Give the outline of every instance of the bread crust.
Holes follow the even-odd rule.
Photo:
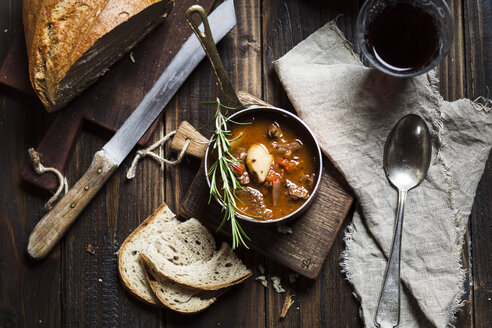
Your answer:
[[[159,215],[166,209],[170,211],[166,203],[163,203],[154,213],[140,224],[125,240],[121,246],[118,252],[118,270],[120,278],[124,286],[127,290],[138,298],[150,304],[155,306],[162,307],[162,304],[154,294],[151,294],[155,297],[150,298],[137,292],[132,286],[132,285],[126,278],[122,273],[124,268],[122,261],[122,255],[126,250],[127,245],[135,238],[137,237],[144,228],[152,223],[156,218]]]
[[[23,0],[23,19],[26,44],[29,62],[29,77],[34,90],[48,111],[54,111],[71,99],[88,85],[83,85],[73,90],[75,94],[70,94],[71,90],[62,90],[63,96],[60,92],[60,84],[78,60],[94,46],[98,40],[112,31],[118,26],[128,21],[146,9],[157,4],[162,6],[159,10],[163,10],[161,18],[173,8],[174,0],[87,0],[83,2],[76,0]],[[89,85],[108,68],[104,67],[102,71],[88,81]],[[117,61],[124,53],[113,59]],[[157,25],[161,21],[153,23],[152,27]],[[121,49],[126,52],[130,49]],[[62,103],[57,103],[63,98]],[[115,62],[111,61],[109,66]]]
[[[163,305],[168,308],[179,313],[186,314],[192,314],[201,312],[208,308],[212,304],[216,301],[217,297],[221,295],[225,290],[217,291],[214,296],[208,297],[201,297],[197,295],[200,291],[196,291],[192,297],[197,297],[204,301],[203,302],[200,308],[192,310],[186,310],[169,302],[164,298],[160,297],[159,290],[159,282],[152,279],[150,272],[152,270],[150,264],[146,262],[145,258],[140,253],[139,258],[141,263],[144,268],[144,270],[147,280],[153,291],[156,296]],[[172,284],[179,285],[169,280]],[[186,288],[188,287],[182,286],[178,288]]]

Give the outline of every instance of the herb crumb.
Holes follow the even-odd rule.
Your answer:
[[[271,276],[272,285],[274,289],[277,293],[284,293],[285,291],[285,290],[281,285],[281,278],[277,276],[273,276],[272,278]]]
[[[269,288],[268,285],[268,283],[265,276],[263,275],[256,277],[255,280],[261,283],[265,288]]]

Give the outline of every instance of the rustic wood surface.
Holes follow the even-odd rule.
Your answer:
[[[42,207],[47,195],[21,183],[20,173],[27,160],[27,148],[38,144],[54,119],[37,102],[22,98],[8,89],[0,87],[0,243],[0,327],[360,327],[362,323],[358,315],[358,305],[339,265],[343,244],[343,234],[338,235],[318,279],[313,281],[300,277],[294,284],[284,283],[295,302],[284,320],[279,320],[285,295],[264,288],[252,279],[226,293],[209,310],[197,315],[185,316],[147,306],[128,294],[118,281],[115,253],[126,236],[165,200],[175,211],[200,164],[197,159],[187,158],[180,167],[162,169],[155,161],[146,160],[142,162],[134,180],[127,181],[125,176],[133,158],[127,158],[89,205],[58,246],[41,262],[29,260],[26,254],[27,237],[44,213]],[[218,47],[236,90],[244,90],[282,108],[292,109],[270,64],[328,21],[336,17],[338,24],[349,40],[353,41],[356,14],[362,1],[325,0],[246,0],[235,2],[238,25]],[[492,84],[492,5],[489,0],[448,0],[454,14],[456,30],[455,43],[450,54],[440,67],[441,91],[447,100],[469,97],[488,96]],[[492,327],[492,224],[492,158],[489,157],[485,173],[478,188],[468,234],[464,263],[470,270],[470,290],[466,305],[459,314],[458,327]],[[181,121],[187,120],[194,126],[201,126],[210,119],[213,109],[199,104],[201,100],[212,100],[221,93],[209,64],[204,61],[186,82],[168,106],[164,119],[160,121],[154,140],[175,129]],[[94,131],[82,131],[66,171],[70,184],[74,183],[89,166],[93,155],[106,141],[109,135]],[[4,59],[15,35],[21,30],[21,0],[0,0],[0,63]],[[264,264],[268,276],[279,275],[286,282],[289,270],[256,254],[242,250],[238,254],[258,274],[257,264]],[[142,86],[135,84],[133,92],[142,92]],[[88,245],[92,245],[96,253],[87,252]],[[203,134],[207,136],[210,130],[204,129]]]

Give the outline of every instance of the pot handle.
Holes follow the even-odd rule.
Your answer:
[[[243,109],[244,107],[239,100],[226,71],[216,48],[210,28],[206,13],[203,7],[199,5],[193,5],[187,10],[186,15],[187,21],[200,42],[211,63],[219,83],[219,85],[225,97],[226,103],[229,106],[238,109]],[[198,27],[192,19],[193,14],[199,14],[204,26],[204,32],[201,32]]]

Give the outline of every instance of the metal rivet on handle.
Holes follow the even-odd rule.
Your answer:
[[[100,167],[97,171],[98,174],[101,174],[102,173],[102,169]]]
[[[84,185],[84,190],[87,190],[85,191],[89,190],[89,186],[87,184],[85,187]]]
[[[76,204],[74,201],[73,203],[71,203],[70,207],[73,208],[75,208]]]

